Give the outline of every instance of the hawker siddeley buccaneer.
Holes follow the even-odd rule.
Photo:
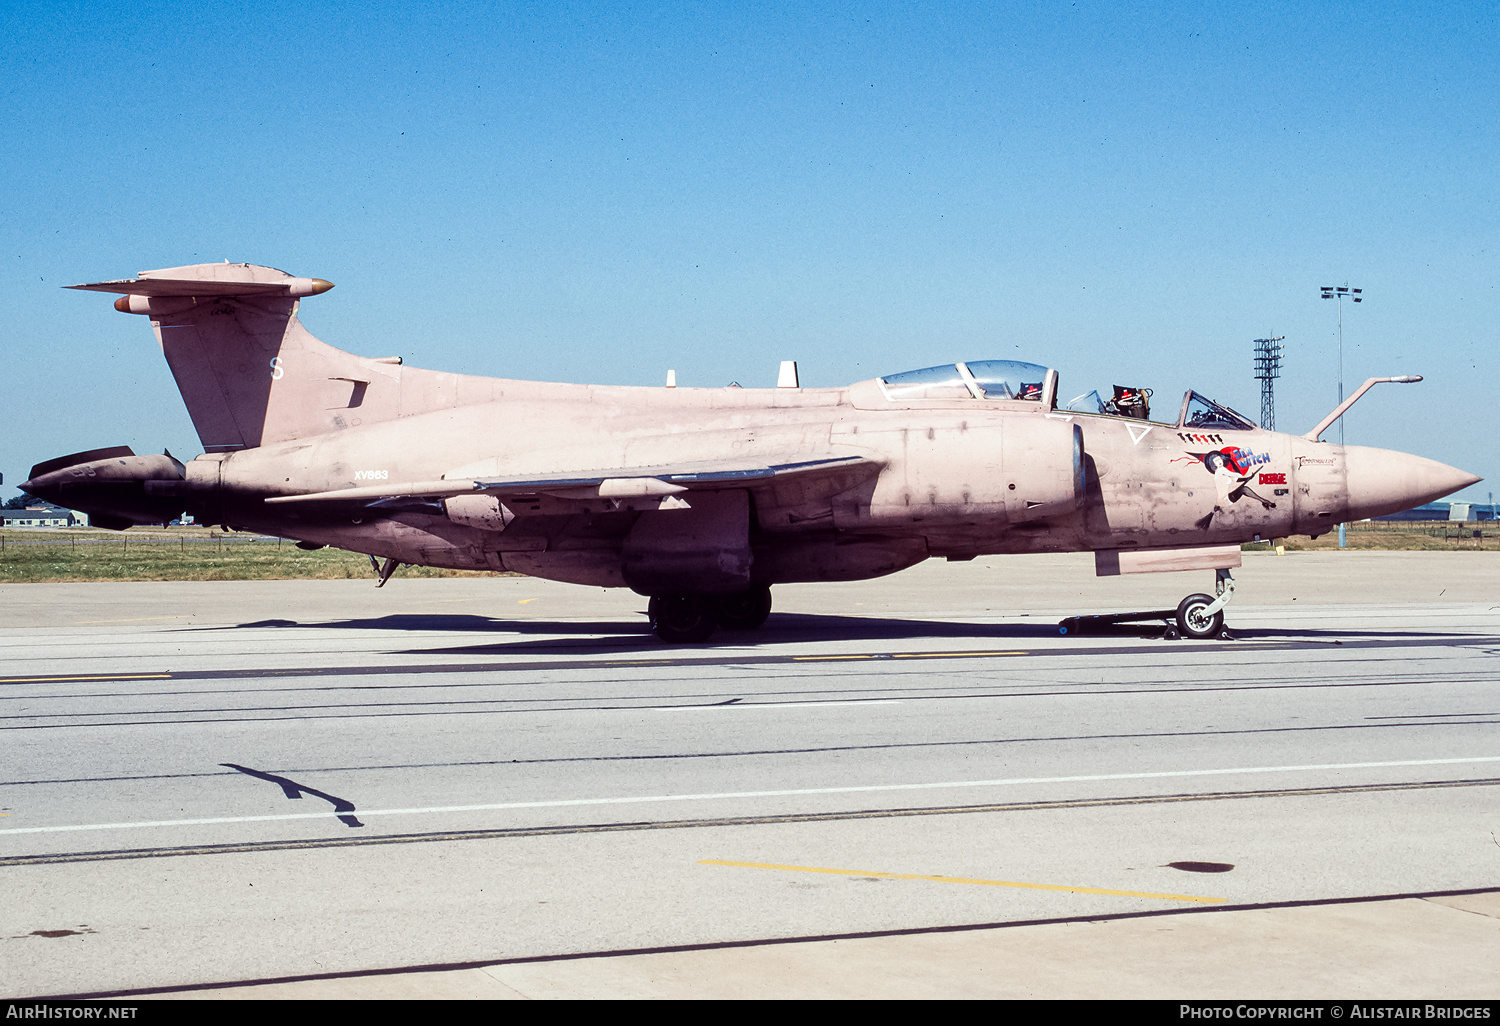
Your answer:
[[[935,556],[960,561],[986,554],[1094,551],[1098,574],[1216,570],[1216,595],[1189,595],[1175,613],[1179,630],[1194,638],[1219,634],[1242,542],[1301,534],[1319,536],[1338,523],[1407,509],[1474,483],[1474,475],[1410,454],[1320,442],[1319,435],[1373,383],[1417,378],[1377,378],[1301,436],[1270,432],[1194,391],[1153,420],[1146,390],[1119,387],[1108,401],[1060,404],[1057,371],[1029,363],[975,359],[832,388],[796,388],[794,364],[777,389],[624,387],[492,379],[404,367],[399,357],[367,358],[334,349],[310,335],[296,317],[299,301],[333,285],[262,266],[228,263],[176,267],[74,288],[121,294],[116,309],[149,317],[206,452],[188,463],[119,446],[62,457],[34,466],[24,491],[88,513],[100,527],[158,523],[188,511],[199,520],[382,557],[381,583],[401,564],[512,571],[577,584],[630,588],[647,597],[654,632],[671,643],[702,641],[717,627],[752,629],[766,621],[775,583],[865,579],[893,573]]]

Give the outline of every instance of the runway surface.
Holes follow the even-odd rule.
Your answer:
[[[1168,642],[1137,628],[1064,639],[1053,624],[1071,614],[1165,607],[1212,584],[1209,573],[1094,579],[1091,556],[1006,558],[926,565],[878,582],[777,587],[773,618],[758,632],[721,632],[708,645],[666,649],[648,635],[642,597],[518,578],[343,581],[0,586],[0,939],[4,997],[107,994],[402,969],[857,935],[935,936],[954,928],[1210,914],[1210,910],[1392,896],[1492,896],[1500,887],[1500,553],[1249,553],[1228,619],[1236,641]],[[1463,994],[1500,992],[1500,979],[1465,979]]]

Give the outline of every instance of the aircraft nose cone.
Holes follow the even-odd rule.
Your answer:
[[[1436,461],[1406,453],[1362,447],[1350,446],[1344,451],[1349,501],[1349,518],[1353,520],[1385,515],[1422,505],[1480,481],[1480,477]]]

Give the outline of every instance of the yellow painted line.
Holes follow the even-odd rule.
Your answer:
[[[698,864],[720,866],[763,869],[885,879],[901,879],[1077,893],[1120,896],[1204,903],[1224,903],[1227,899],[1220,898],[1087,887],[949,877],[945,876],[880,872],[718,860],[700,860]]]
[[[830,661],[853,660],[865,660],[877,658],[871,655],[858,654],[858,655],[803,656],[795,656],[791,657],[793,661]]]
[[[529,598],[525,599],[519,600],[518,599],[517,604],[525,604],[536,601],[536,598]]]
[[[41,683],[64,682],[132,680],[171,679],[172,674],[157,674],[81,676],[0,678],[0,683]]]
[[[971,657],[1000,656],[1011,656],[1029,654],[1025,651],[972,651],[970,652],[933,652],[903,653],[893,654],[891,658],[902,659],[925,658],[948,658]]]
[[[181,618],[191,618],[191,614],[180,614],[178,615],[143,617],[106,620],[84,621],[76,621],[73,625],[87,625],[113,623],[134,622],[138,622],[142,621]]]

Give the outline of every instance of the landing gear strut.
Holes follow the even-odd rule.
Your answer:
[[[397,568],[404,564],[393,558],[386,558],[383,564],[378,564],[374,555],[370,553],[369,557],[371,565],[378,577],[377,588],[383,587]],[[299,543],[300,548],[307,543]],[[324,546],[311,546],[318,549]]]
[[[648,609],[652,630],[662,641],[673,644],[694,644],[703,642],[720,626],[730,629],[754,629],[764,624],[770,612],[772,603],[769,586],[758,585],[739,593],[723,596],[685,595],[655,595],[650,597]]]
[[[1182,636],[1199,639],[1221,636],[1223,632],[1224,610],[1233,597],[1235,584],[1228,569],[1218,569],[1216,573],[1216,598],[1203,594],[1194,594],[1183,599],[1176,610],[1176,627]]]

